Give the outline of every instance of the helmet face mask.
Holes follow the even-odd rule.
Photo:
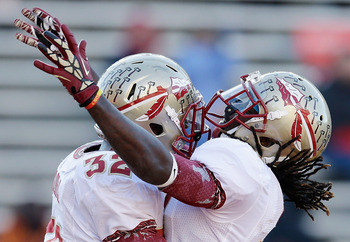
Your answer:
[[[283,146],[281,157],[282,158],[304,150],[310,150],[311,154],[310,159],[320,156],[327,145],[329,141],[331,132],[331,118],[327,104],[323,97],[316,87],[309,81],[293,73],[287,72],[275,72],[262,75],[258,72],[241,77],[242,84],[230,89],[225,92],[218,92],[208,104],[206,111],[206,118],[223,132],[232,137],[238,138],[248,143],[256,150],[261,149],[261,155],[265,161],[272,161]],[[222,101],[221,107],[216,106],[216,113],[213,111],[215,104],[218,100]],[[294,139],[294,141],[285,148],[283,145]],[[253,128],[257,137],[254,136]],[[241,102],[236,102],[238,98]],[[230,109],[231,113],[226,110]]]
[[[186,72],[177,63],[170,59],[160,55],[145,53],[128,56],[118,61],[108,68],[99,80],[98,85],[102,91],[104,96],[120,111],[130,119],[145,129],[156,137],[170,150],[178,150],[174,147],[182,147],[181,150],[191,147],[194,149],[197,142],[195,139],[199,133],[210,133],[208,128],[204,124],[204,119],[201,94],[194,88]],[[192,151],[184,150],[185,156],[190,156]],[[198,130],[194,128],[186,129],[186,125],[190,127],[199,127]]]
[[[190,157],[196,147],[198,142],[202,137],[203,133],[207,135],[207,139],[209,139],[211,135],[210,129],[208,127],[205,123],[205,117],[204,112],[205,108],[204,103],[202,97],[189,106],[183,118],[180,123],[181,128],[183,132],[183,135],[178,137],[173,143],[173,150],[182,155],[186,157]]]
[[[231,134],[241,125],[249,129],[250,125],[249,124],[251,120],[255,121],[260,120],[263,124],[255,127],[256,131],[260,132],[264,132],[267,119],[267,110],[265,105],[258,94],[253,84],[256,78],[260,77],[259,73],[254,73],[254,75],[248,75],[241,77],[241,85],[238,85],[226,91],[218,91],[211,99],[206,107],[206,117],[209,122]]]

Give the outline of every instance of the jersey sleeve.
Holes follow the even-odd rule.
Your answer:
[[[182,202],[192,206],[216,209],[221,207],[224,203],[226,199],[225,193],[219,181],[215,177],[211,171],[203,164],[195,160],[191,160],[176,154],[174,156],[176,160],[178,168],[178,173],[173,183],[161,190],[164,192]]]

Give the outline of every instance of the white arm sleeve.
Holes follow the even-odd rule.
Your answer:
[[[170,153],[173,159],[173,161],[172,170],[169,178],[164,184],[158,185],[156,186],[159,188],[163,188],[168,186],[173,183],[173,182],[177,176],[178,172],[178,167],[177,162],[173,154]]]

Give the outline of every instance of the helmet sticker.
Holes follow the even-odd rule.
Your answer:
[[[175,77],[177,78],[172,77],[171,79],[172,83],[172,93],[176,96],[177,100],[178,100],[183,97],[188,93],[190,92],[191,88],[191,84],[190,80],[186,79],[179,78]]]
[[[303,108],[301,104],[301,100],[306,96],[296,88],[290,83],[285,80],[280,78],[276,78],[276,84],[279,86],[279,90],[282,96],[284,102],[284,106],[293,105],[297,108],[295,119],[292,126],[291,133],[292,139],[299,136],[299,138],[295,141],[295,145],[299,151],[301,148],[301,142],[302,128],[304,127],[306,131],[311,147],[312,151],[315,156],[316,152],[316,141],[311,125],[307,116],[311,113],[308,110]]]
[[[160,113],[163,109],[164,104],[168,98],[168,94],[161,96],[151,107],[145,114],[136,119],[136,121],[147,121],[154,118],[155,117]]]
[[[191,81],[184,79],[175,77],[171,77],[171,93],[169,94],[174,94],[177,100],[184,97],[185,95],[189,93],[191,85]],[[161,96],[151,107],[145,114],[136,119],[136,121],[147,121],[154,118],[155,117],[163,110],[163,107],[165,103],[169,96],[168,89],[163,89],[165,95],[161,95]]]

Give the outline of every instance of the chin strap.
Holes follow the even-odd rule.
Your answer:
[[[259,139],[256,132],[255,128],[252,125],[250,128],[251,132],[252,131],[254,138],[256,146],[256,150],[258,153],[261,158],[263,155],[261,144],[260,145]]]
[[[182,133],[183,133],[182,130],[180,123],[180,121],[178,117],[178,115],[175,110],[176,109],[171,108],[168,104],[167,106],[164,107],[166,108],[164,108],[167,114],[170,118],[176,125],[180,131]]]

